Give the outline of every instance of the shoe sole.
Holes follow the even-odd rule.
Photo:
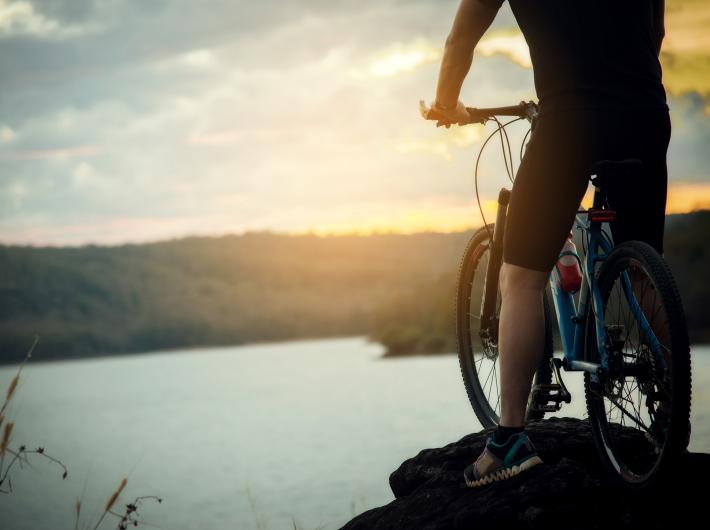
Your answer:
[[[500,469],[481,478],[474,481],[470,481],[464,476],[466,485],[473,488],[483,486],[491,483],[508,479],[513,477],[543,462],[539,456],[534,456],[518,465],[513,466],[506,468]]]

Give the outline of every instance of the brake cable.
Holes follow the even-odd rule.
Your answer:
[[[532,129],[532,128],[533,127],[529,128],[524,137],[521,143],[519,158],[520,161],[522,162],[523,155],[526,145],[527,140],[531,133]]]
[[[515,173],[511,148],[509,138],[505,126],[501,127],[502,124],[497,117],[493,117],[493,119],[499,127],[497,130],[501,143],[501,147],[505,166],[509,181],[513,183]],[[507,152],[506,149],[506,143],[507,145]]]
[[[512,173],[512,153],[506,127],[516,122],[525,119],[520,117],[516,118],[505,123],[501,123],[495,116],[493,119],[498,126],[486,139],[482,145],[477,156],[474,171],[474,181],[476,198],[480,214],[485,228],[491,242],[493,237],[485,217],[480,198],[480,194],[478,185],[479,165],[483,151],[490,140],[498,133],[500,134],[506,168],[510,181],[514,182],[514,177]],[[510,156],[510,167],[508,164],[505,148],[503,141],[503,134],[508,145],[508,156]],[[523,154],[524,145],[521,148],[521,159]],[[530,129],[526,134],[524,140],[530,133]]]

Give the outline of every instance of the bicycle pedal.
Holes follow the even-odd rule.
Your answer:
[[[532,399],[531,412],[556,412],[561,409],[563,397],[559,392],[559,386],[554,384],[538,384],[533,387],[532,394]]]
[[[564,388],[558,384],[538,384],[533,387],[533,395],[536,400],[538,399],[556,403],[565,402],[569,402],[570,398],[569,393],[566,392]]]
[[[560,401],[564,401],[566,403],[571,403],[571,395],[564,383],[561,376],[560,369],[563,365],[563,361],[558,358],[550,358],[550,364],[554,378],[556,382],[555,385],[558,391],[560,397]]]
[[[548,404],[546,405],[536,404],[531,407],[531,412],[557,412],[561,409],[561,405],[552,405]]]

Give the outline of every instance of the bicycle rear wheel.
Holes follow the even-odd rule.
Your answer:
[[[676,458],[686,450],[689,439],[690,419],[691,373],[688,335],[681,300],[670,270],[663,258],[650,246],[633,240],[618,246],[609,254],[599,272],[598,285],[604,309],[605,345],[609,355],[609,372],[595,380],[585,373],[585,391],[588,411],[598,451],[608,473],[616,483],[635,488],[646,488],[658,477],[673,470]],[[585,357],[592,362],[600,362],[592,312],[588,310],[587,333]]]
[[[459,363],[462,376],[469,400],[477,417],[484,428],[489,428],[498,424],[500,417],[500,377],[498,367],[497,322],[500,310],[500,294],[496,285],[497,297],[495,314],[496,332],[493,336],[487,336],[481,329],[481,312],[482,302],[486,287],[486,275],[490,261],[490,236],[493,232],[493,224],[478,230],[471,238],[461,261],[457,294],[456,325]],[[535,376],[534,384],[550,384],[552,376],[549,361],[553,353],[552,318],[546,294],[544,300],[545,328],[544,354]],[[531,411],[532,399],[528,407],[527,420],[541,420],[545,412]]]

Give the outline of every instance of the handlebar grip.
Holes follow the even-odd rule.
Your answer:
[[[496,116],[513,116],[530,120],[537,115],[537,106],[532,102],[521,102],[519,105],[493,108],[479,108],[466,107],[469,117],[468,123],[484,123]],[[448,120],[433,108],[428,107],[424,101],[420,99],[420,113],[426,119],[447,122]],[[465,124],[459,122],[460,126]]]
[[[422,100],[420,100],[420,114],[427,120],[448,122],[448,119],[435,109],[429,106]],[[466,110],[468,111],[470,119],[469,123],[484,123],[486,119],[477,109],[467,107]],[[460,125],[464,125],[464,123],[459,123]]]
[[[470,123],[484,123],[491,117],[488,115],[483,113],[478,109],[470,107],[465,107],[468,113],[470,118]]]

